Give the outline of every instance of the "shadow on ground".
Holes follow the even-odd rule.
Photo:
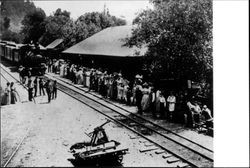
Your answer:
[[[115,160],[101,160],[87,161],[79,160],[71,158],[67,160],[70,161],[74,167],[86,167],[84,166],[91,167],[104,167],[102,166],[109,167],[123,167],[121,163]]]

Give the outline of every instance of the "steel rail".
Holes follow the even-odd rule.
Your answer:
[[[13,158],[14,157],[16,153],[19,149],[21,146],[21,145],[27,136],[28,135],[25,135],[20,142],[16,148],[7,161],[4,165],[3,167],[7,167],[7,166]]]
[[[193,149],[187,146],[182,144],[177,141],[172,139],[161,133],[141,123],[132,118],[117,111],[113,109],[108,106],[104,105],[101,106],[105,106],[103,107],[107,108],[114,112],[119,114],[124,117],[127,118],[132,121],[138,124],[139,125],[140,125],[147,129],[152,131],[153,132],[154,132],[159,135],[175,143],[191,151],[194,153],[195,153],[200,156],[201,156],[206,159],[212,162],[213,162],[213,159]],[[99,102],[93,99],[92,99],[85,95],[69,88],[66,86],[61,85],[63,84],[58,83],[58,85],[60,85],[65,88],[60,90],[65,92],[66,89],[68,89],[67,88],[76,93],[86,98],[92,100],[90,101],[94,101],[94,102],[99,104]]]
[[[195,150],[190,147],[183,144],[175,140],[174,139],[167,136],[149,127],[144,125],[136,120],[115,110],[108,106],[102,103],[81,93],[77,92],[77,93],[82,95],[82,96],[86,97],[99,104],[123,116],[124,117],[125,117],[140,125],[141,125],[146,128],[162,136],[167,139],[172,141],[190,150],[195,153],[200,155],[205,158],[211,161],[213,161],[213,159]],[[66,87],[65,85],[64,87]],[[146,121],[148,121],[147,119]],[[154,125],[156,125],[155,123]]]
[[[109,118],[125,127],[130,130],[138,134],[144,138],[157,145],[158,146],[159,146],[175,156],[176,156],[179,158],[180,158],[189,164],[195,167],[200,167],[198,166],[197,166],[193,163],[189,161],[175,153],[171,151],[170,151],[161,145],[148,138],[142,134],[137,131],[134,130],[128,126],[119,121],[118,120],[111,117],[94,107],[88,104],[76,97],[68,93],[63,89],[57,88],[66,94],[79,101],[95,110]],[[206,156],[202,156],[204,155],[178,142],[167,137],[161,133],[158,132],[153,129],[146,126],[140,123],[132,118],[129,117],[113,109],[106,105],[102,104],[101,105],[103,106],[109,109],[110,109],[116,113],[118,113],[123,116],[144,127],[174,142],[185,148],[186,148],[199,155],[207,159],[208,160],[212,161],[214,160]],[[71,90],[72,91],[93,101],[100,104],[99,102],[94,99],[90,98],[87,96],[83,94],[69,88],[58,83],[60,85]],[[4,69],[8,74],[14,78],[20,83],[19,80],[18,80],[14,77],[9,72]]]
[[[28,90],[28,87],[26,86],[21,82],[17,79],[4,68],[2,67],[4,66],[0,65],[1,69],[5,71],[6,72],[8,72],[6,73],[14,79],[27,90]],[[2,73],[1,72],[1,74],[2,74]]]
[[[94,107],[87,103],[81,100],[76,96],[74,96],[63,89],[58,88],[60,91],[66,94],[76,100],[84,104],[94,110],[98,112],[99,113],[100,113],[113,121],[121,125],[131,131],[137,134],[146,139],[150,142],[172,154],[177,157],[180,158],[189,164],[194,167],[198,167],[196,168],[200,167],[198,166],[193,163],[182,157],[177,154],[174,153],[163,146],[157,143],[149,138],[145,136],[141,133],[133,129],[127,125],[123,123],[112,117],[111,117],[95,107]]]
[[[7,166],[13,158],[14,157],[16,153],[19,149],[21,146],[21,145],[25,139],[28,135],[25,135],[18,144],[14,151],[13,151],[11,155],[4,165],[3,167],[7,167]],[[7,74],[11,77],[16,80],[16,78],[7,71],[6,70],[2,68],[2,65],[1,68],[2,69],[6,72],[7,72]],[[5,77],[4,76],[1,72],[1,76],[8,82],[10,81]],[[29,131],[30,130],[26,131],[29,132]]]
[[[109,101],[102,97],[100,97],[96,95],[81,88],[80,88],[69,82],[67,82],[57,77],[53,76],[55,78],[76,88],[95,97],[104,101],[130,114],[147,122],[154,126],[159,128],[172,134],[183,139],[200,147],[201,148],[202,148],[212,153],[213,153],[213,150],[210,149],[195,142],[187,138],[176,133],[169,129],[163,127],[153,122],[148,120],[143,117],[133,113],[133,112],[130,111],[115,104],[110,101]],[[103,105],[103,103],[100,102],[98,103]]]
[[[1,76],[7,81],[5,82],[9,82],[10,81],[6,79],[2,73],[1,72]]]

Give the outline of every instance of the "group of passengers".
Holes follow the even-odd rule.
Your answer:
[[[27,85],[28,89],[28,97],[29,101],[32,101],[34,97],[37,97],[38,95],[38,88],[39,90],[39,95],[41,96],[45,96],[45,90],[48,97],[48,102],[49,104],[52,99],[56,99],[57,97],[57,82],[55,79],[54,81],[50,80],[49,79],[45,81],[42,76],[38,78],[37,75],[33,81],[31,77],[30,79],[29,77]]]
[[[82,85],[90,90],[100,93],[103,97],[107,98],[124,103],[128,105],[136,105],[138,109],[138,114],[151,113],[154,118],[158,118],[166,119],[173,122],[176,115],[176,97],[173,91],[170,91],[168,95],[167,95],[161,90],[154,88],[152,84],[143,81],[143,76],[138,74],[136,75],[133,84],[130,80],[125,79],[121,73],[113,73],[109,74],[105,71],[98,69],[89,68],[78,65],[72,64],[68,62],[57,60],[48,65],[48,72],[60,73],[58,74],[62,77],[65,77],[71,80],[75,84]],[[186,109],[184,114],[185,122],[189,126],[193,127],[197,125],[196,124],[201,122],[201,120],[206,122],[206,125],[212,126],[212,117],[211,112],[205,104],[201,110],[199,103],[191,100],[185,102]]]
[[[16,89],[14,85],[14,82],[7,82],[6,87],[3,92],[3,95],[1,95],[1,105],[17,104],[15,103],[18,101],[17,96],[21,102],[21,100],[19,94]]]

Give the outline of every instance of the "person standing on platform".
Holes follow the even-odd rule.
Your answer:
[[[139,82],[136,87],[135,95],[136,101],[136,105],[138,109],[138,113],[141,114],[142,114],[142,106],[141,105],[143,93],[142,95],[142,87]]]
[[[52,85],[50,80],[47,80],[46,84],[45,85],[46,90],[48,98],[48,102],[49,104],[51,100],[51,96],[53,89],[53,85]]]
[[[159,94],[160,108],[160,117],[161,119],[165,119],[166,115],[165,112],[166,114],[166,102],[165,98],[162,93],[161,91]]]
[[[28,91],[28,100],[31,101],[32,101],[33,97],[33,90],[34,86],[32,80],[30,79],[28,79],[28,85],[27,83]]]
[[[34,82],[34,97],[38,96],[37,95],[38,83],[38,77],[35,77]]]
[[[11,95],[11,101],[10,102],[11,104],[15,104],[17,101],[17,95],[19,97],[20,103],[21,101],[20,97],[18,93],[19,92],[17,92],[15,87],[14,86],[14,82],[11,82],[10,87],[11,92],[10,97]]]
[[[53,84],[53,90],[52,95],[52,99],[56,99],[57,97],[57,81],[55,80]]]
[[[167,98],[168,106],[169,117],[170,121],[172,121],[174,117],[175,105],[176,101],[176,97],[174,96],[172,91],[171,90],[169,97]]]
[[[19,78],[21,83],[23,83],[24,79],[23,81],[24,77],[24,67],[21,65],[18,70],[19,74]]]
[[[150,103],[149,98],[149,87],[147,83],[146,82],[143,84],[143,88],[142,91],[143,95],[141,103],[143,113],[144,112],[148,112]]]
[[[28,80],[31,79],[32,73],[31,74],[32,68],[29,68],[28,73],[27,71]]]
[[[157,90],[155,96],[156,96],[155,101],[155,111],[158,115],[160,112],[160,97],[161,91],[159,90]]]
[[[155,91],[153,87],[151,87],[150,90],[149,97],[150,103],[149,108],[152,113],[153,118],[156,118],[156,103],[155,99],[156,101],[156,96]]]
[[[41,97],[41,91],[43,93],[43,97],[45,95],[44,86],[45,84],[42,78],[40,76],[39,83],[39,92]]]
[[[48,66],[48,72],[51,73],[52,71],[52,67],[53,63],[51,59],[49,59]]]
[[[11,90],[10,89],[10,84],[11,83],[7,82],[7,85],[5,89],[4,90],[4,97],[3,95],[1,105],[9,105],[10,103],[11,92],[10,94]]]

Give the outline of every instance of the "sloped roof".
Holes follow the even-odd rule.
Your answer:
[[[55,40],[47,46],[46,45],[46,49],[52,49],[56,47],[63,42],[63,39],[57,39]]]
[[[77,54],[90,55],[94,55],[115,56],[125,57],[129,56],[131,57],[136,56],[134,52],[140,52],[140,56],[144,55],[146,51],[146,47],[141,48],[141,49],[134,47],[130,48],[122,45],[126,44],[125,43],[123,39],[127,37],[130,37],[132,32],[132,26],[118,26],[114,27],[110,27],[103,30],[84,40],[69,48],[62,52],[65,53]]]
[[[39,45],[40,50],[44,50],[47,49],[43,46],[39,44]],[[33,44],[33,46],[34,46],[34,45]]]

